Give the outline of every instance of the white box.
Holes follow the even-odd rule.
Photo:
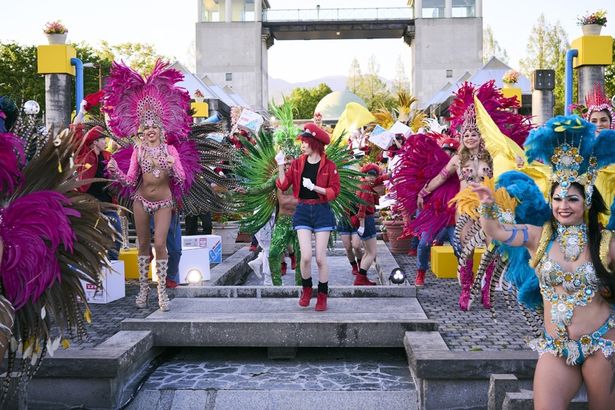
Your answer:
[[[179,274],[180,284],[188,283],[188,273],[194,269],[198,270],[201,274],[202,280],[211,280],[210,265],[210,261],[209,257],[210,253],[210,248],[193,247],[195,248],[183,248],[179,266]]]
[[[221,236],[217,235],[193,235],[191,236],[182,236],[182,250],[186,248],[192,248],[196,247],[209,249],[209,263],[222,263],[222,251]]]
[[[244,108],[237,122],[237,126],[241,128],[245,129],[257,135],[264,121],[263,117],[257,113],[250,110]]]
[[[101,279],[102,284],[102,288],[100,288],[95,285],[82,280],[81,282],[85,292],[87,302],[95,304],[105,304],[116,300],[125,297],[125,285],[124,262],[123,260],[110,261],[111,267],[111,271],[107,268],[103,268],[103,275]]]

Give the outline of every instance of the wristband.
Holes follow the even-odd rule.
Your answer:
[[[418,195],[421,199],[422,198],[432,193],[429,191],[428,191],[424,186],[419,193]]]
[[[495,202],[491,202],[493,203],[482,203],[479,207],[479,211],[482,217],[489,219],[498,220],[500,215],[501,215],[501,212],[499,208]]]

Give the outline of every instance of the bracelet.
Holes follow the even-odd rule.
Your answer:
[[[493,203],[482,203],[479,207],[479,211],[482,217],[489,219],[498,220],[500,215],[501,215],[501,212],[499,208],[495,202],[491,202]]]
[[[429,191],[428,191],[424,186],[419,193],[418,195],[421,199],[422,198],[432,193]]]

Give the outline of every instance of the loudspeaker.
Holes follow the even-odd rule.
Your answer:
[[[555,71],[551,69],[538,69],[533,72],[532,77],[532,88],[536,90],[553,90],[555,85]]]

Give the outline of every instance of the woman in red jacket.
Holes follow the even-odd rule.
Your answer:
[[[284,155],[281,151],[275,157],[278,164],[279,175],[276,185],[280,190],[285,191],[292,186],[293,194],[299,200],[293,219],[293,227],[297,232],[301,255],[302,293],[298,304],[303,307],[309,306],[312,293],[311,263],[312,255],[312,232],[315,236],[315,243],[316,261],[319,273],[319,278],[316,311],[324,311],[327,307],[328,283],[328,266],[326,258],[326,250],[331,230],[335,230],[335,219],[329,203],[336,198],[340,191],[340,179],[335,164],[324,155],[324,146],[330,142],[330,137],[326,132],[313,123],[309,123],[304,126],[304,132],[297,137],[301,140],[301,147],[303,155],[293,161],[288,171],[284,172]]]

